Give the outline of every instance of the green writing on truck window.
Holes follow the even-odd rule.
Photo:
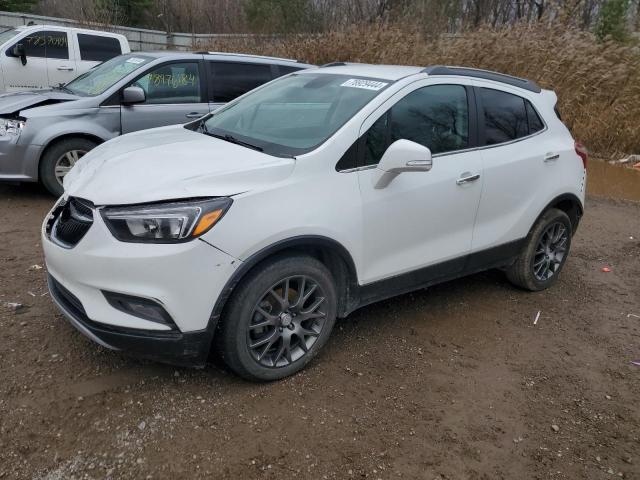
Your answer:
[[[49,46],[54,47],[68,47],[68,39],[67,35],[56,36],[48,35],[36,35],[32,36],[25,37],[25,42],[28,46],[36,48],[41,47]]]

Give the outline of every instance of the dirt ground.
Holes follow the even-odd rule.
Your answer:
[[[45,272],[39,241],[39,225],[52,200],[35,186],[0,186],[0,478],[54,479],[91,478],[327,479],[581,479],[640,478],[640,367],[630,362],[640,359],[640,204],[590,199],[587,213],[574,240],[573,250],[560,281],[549,291],[533,294],[513,289],[498,271],[484,273],[367,307],[339,323],[326,349],[306,371],[282,382],[258,385],[247,383],[215,366],[200,370],[179,369],[130,358],[101,348],[80,335],[57,312],[46,293]],[[20,302],[26,307],[13,312],[5,302]]]

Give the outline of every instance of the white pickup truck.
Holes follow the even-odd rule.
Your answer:
[[[58,86],[66,83],[100,63],[111,58],[130,51],[128,41],[123,35],[107,32],[46,25],[34,25],[0,30],[0,92],[9,92],[25,90],[42,89]]]

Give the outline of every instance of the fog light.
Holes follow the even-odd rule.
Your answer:
[[[103,294],[110,305],[118,310],[142,319],[168,326],[177,331],[177,326],[165,309],[157,302],[149,299],[127,295],[112,292],[102,291]]]

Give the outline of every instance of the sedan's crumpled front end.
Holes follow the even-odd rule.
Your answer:
[[[203,365],[207,359],[215,326],[215,319],[211,318],[216,300],[240,262],[222,251],[199,239],[169,243],[125,242],[117,239],[106,224],[101,212],[104,208],[97,208],[89,201],[73,196],[59,201],[46,218],[42,228],[42,241],[48,272],[48,281],[52,298],[71,323],[89,338],[109,348],[128,351],[150,358],[180,365]]]
[[[33,143],[30,137],[26,138],[22,138],[25,134],[29,134],[27,122],[22,119],[0,117],[0,180],[5,181],[35,181],[37,178],[37,159],[41,153],[42,147]]]
[[[33,182],[37,181],[39,177],[39,162],[45,145],[38,136],[41,131],[52,125],[56,125],[62,117],[52,117],[32,118],[31,114],[38,109],[46,109],[60,103],[65,103],[79,99],[75,95],[52,89],[52,90],[13,92],[0,95],[0,181]]]

